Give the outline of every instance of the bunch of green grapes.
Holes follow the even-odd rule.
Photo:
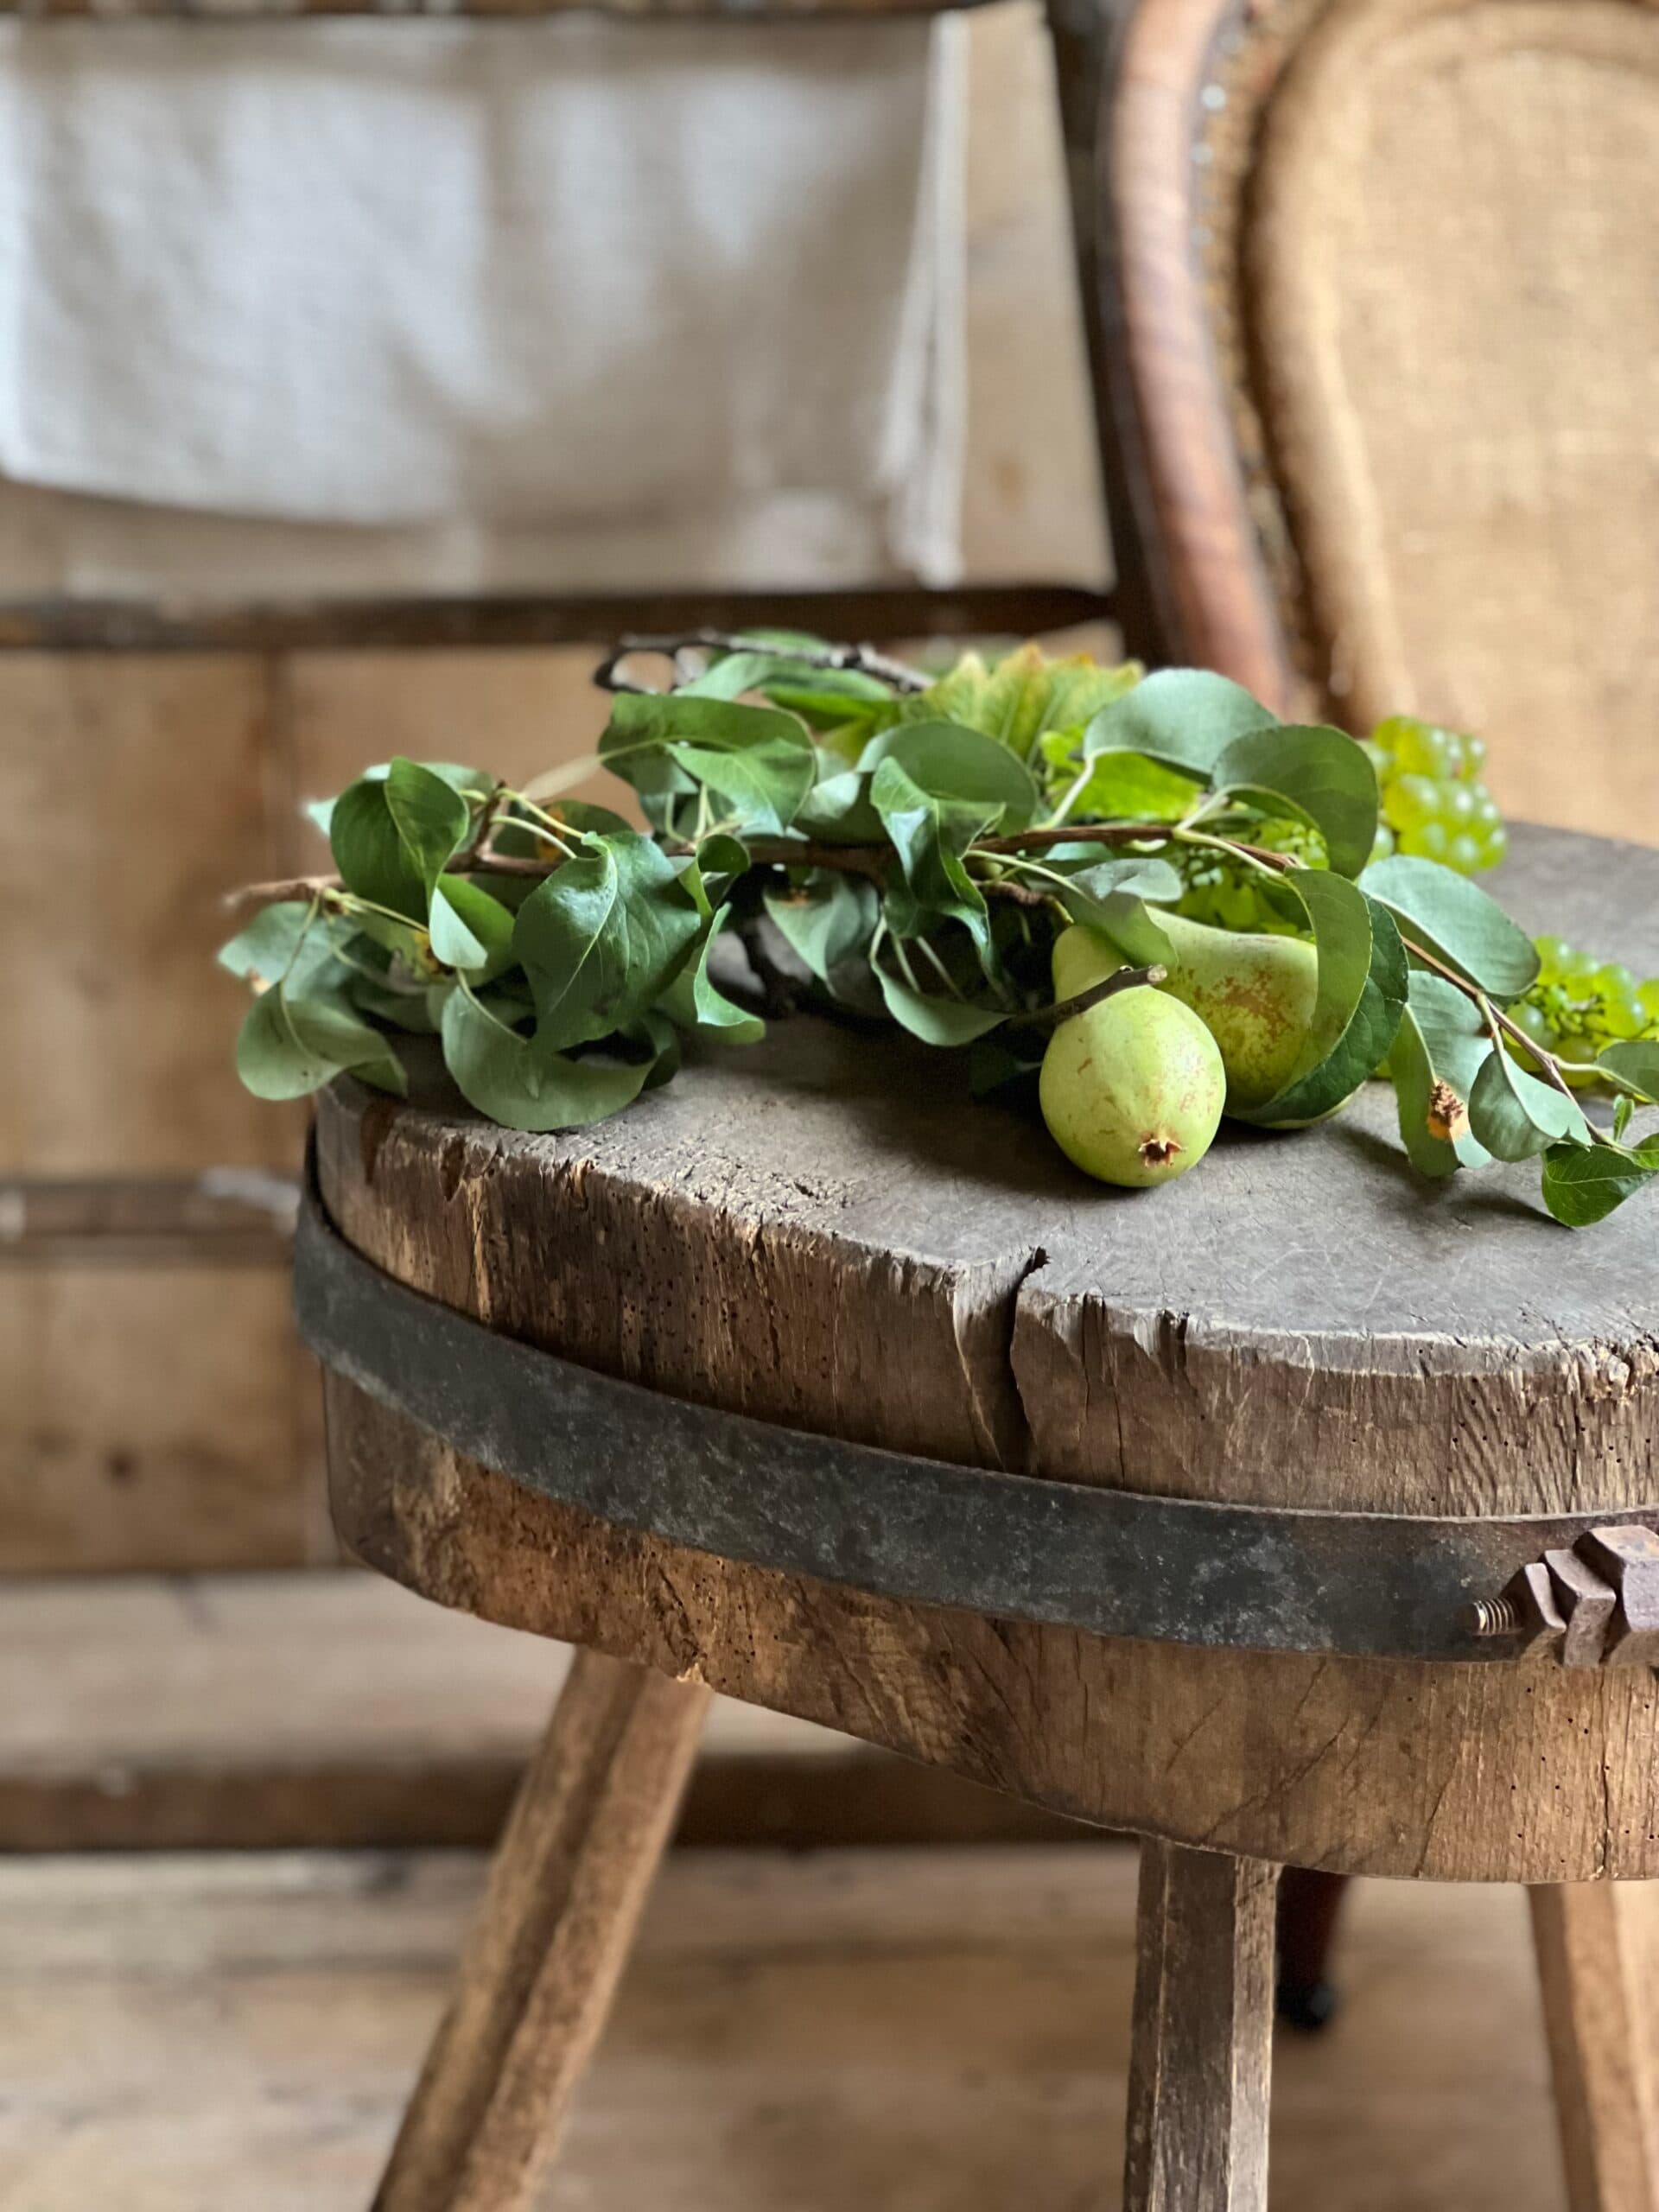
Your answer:
[[[1510,842],[1498,808],[1480,777],[1486,751],[1482,740],[1408,716],[1395,715],[1381,721],[1363,745],[1378,776],[1382,818],[1372,858],[1381,858],[1395,849],[1434,860],[1467,875],[1495,866],[1504,857]]]
[[[1641,1038],[1659,1039],[1659,976],[1639,982],[1625,964],[1604,962],[1547,935],[1534,940],[1541,963],[1537,979],[1522,1000],[1509,1009],[1512,1018],[1534,1039],[1564,1060],[1589,1063],[1610,1043]],[[1568,1075],[1567,1080],[1581,1089],[1596,1081],[1593,1075]]]
[[[1294,918],[1294,906],[1282,911],[1274,903],[1273,887],[1255,868],[1202,846],[1173,845],[1166,854],[1181,875],[1185,887],[1176,910],[1191,918],[1230,930],[1294,935],[1301,926]],[[1262,849],[1292,855],[1302,867],[1323,868],[1329,863],[1325,841],[1313,825],[1294,818],[1264,818],[1227,832]]]

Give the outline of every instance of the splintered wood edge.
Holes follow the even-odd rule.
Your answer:
[[[1649,1502],[1659,1440],[1659,1338],[1611,1320],[1605,1340],[1522,1342],[1497,1334],[1324,1335],[1236,1327],[1203,1316],[1115,1301],[1065,1230],[1050,1252],[1042,1205],[991,1223],[982,1256],[955,1260],[883,1248],[836,1228],[834,1205],[775,1175],[735,1192],[687,1166],[683,1142],[664,1146],[526,1139],[456,1111],[386,1101],[346,1083],[321,1102],[317,1150],[325,1205],[346,1240],[392,1274],[486,1323],[594,1368],[708,1404],[893,1449],[1083,1483],[1249,1503],[1474,1516],[1612,1510]],[[1327,1179],[1348,1171],[1348,1160],[1306,1147],[1304,1173]]]

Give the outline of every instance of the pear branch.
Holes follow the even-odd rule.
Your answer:
[[[658,655],[677,663],[679,655],[690,649],[727,652],[767,652],[811,669],[868,675],[902,693],[913,696],[927,690],[931,681],[925,673],[880,653],[867,645],[776,647],[753,638],[709,628],[668,635],[632,635],[622,639],[594,674],[595,686],[604,690],[654,696],[648,686],[633,683],[618,675],[620,664],[633,654]]]
[[[1156,986],[1166,979],[1168,970],[1163,965],[1120,968],[1084,991],[1011,1021],[1011,1027],[1048,1029],[1082,1014],[1122,991],[1136,988]]]

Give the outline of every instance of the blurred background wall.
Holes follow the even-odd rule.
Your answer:
[[[6,1024],[12,1065],[0,1095],[0,1174],[56,1186],[0,1200],[0,1249],[29,1259],[0,1270],[0,1573],[302,1566],[336,1556],[321,1500],[317,1395],[310,1363],[292,1338],[277,1224],[305,1116],[252,1101],[236,1084],[230,1056],[243,995],[210,958],[228,929],[219,899],[232,885],[318,863],[296,803],[340,789],[367,761],[393,753],[471,759],[518,779],[593,747],[604,718],[587,648],[569,652],[131,656],[0,655],[0,803],[14,830],[13,863],[0,881],[0,936],[10,950]],[[969,66],[969,428],[964,529],[970,578],[1099,581],[1107,566],[1046,41],[1035,9],[1022,3],[973,17]],[[20,499],[0,485],[0,549]]]

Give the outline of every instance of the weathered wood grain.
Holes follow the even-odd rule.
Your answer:
[[[288,653],[546,650],[575,645],[602,649],[624,632],[747,628],[763,624],[805,629],[817,635],[875,639],[1039,633],[1113,618],[1112,595],[1079,584],[970,582],[948,590],[908,586],[845,590],[754,592],[678,591],[586,597],[516,595],[340,598],[317,601],[102,600],[79,596],[35,602],[0,598],[0,652]],[[394,12],[371,7],[308,6],[299,0],[266,11],[278,15]],[[138,0],[129,9],[99,8],[99,13],[165,14],[172,10]],[[859,0],[837,0],[836,9],[817,9],[806,0],[786,13],[843,13]],[[469,10],[477,14],[531,13],[512,4]],[[251,14],[240,0],[226,0],[225,13]],[[919,1],[896,12],[933,12]],[[55,4],[46,12],[65,16],[79,10]],[[0,4],[0,19],[16,10]],[[420,11],[399,5],[400,16]]]
[[[0,1570],[10,1573],[296,1566],[338,1557],[325,1516],[315,1364],[299,1345],[291,1323],[289,1274],[284,1265],[145,1264],[128,1252],[105,1263],[0,1267]]]
[[[1281,712],[1290,711],[1296,686],[1259,548],[1216,363],[1199,274],[1202,173],[1192,157],[1220,37],[1244,11],[1235,0],[1163,0],[1123,14],[1121,54],[1111,82],[1106,141],[1109,286],[1103,309],[1117,343],[1111,380],[1117,432],[1139,513],[1138,537],[1160,600],[1166,657],[1224,671]]]
[[[0,1679],[29,1693],[0,1701],[0,1853],[493,1845],[571,1662],[569,1649],[424,1603],[377,1574],[323,1570],[315,1573],[64,1578],[12,1585],[0,1602]],[[763,1708],[719,1699],[711,1712],[676,1832],[676,1844],[702,1847],[1099,1841],[1094,1830]]]
[[[1109,2212],[1116,2203],[1135,1961],[1135,1864],[1129,1852],[671,1853],[546,2196],[546,2212]],[[477,1855],[451,1851],[0,1860],[0,2194],[33,2212],[364,2212],[483,1879]],[[1352,2000],[1340,2035],[1281,2039],[1274,2061],[1274,2212],[1562,2212],[1537,1994],[1517,1891],[1372,1883],[1356,1897],[1344,1970]]]
[[[1529,1891],[1533,1928],[1571,2212],[1653,2212],[1659,2204],[1650,2139],[1649,2066],[1634,1993],[1635,1961],[1621,1936],[1620,1917],[1627,1897],[1605,1885],[1558,1885]]]
[[[0,1087],[0,1171],[39,1175],[192,1173],[206,1165],[284,1166],[295,1150],[296,1122],[243,1093],[229,1065],[228,1043],[239,1016],[239,987],[213,965],[212,952],[226,934],[221,895],[279,861],[262,808],[266,673],[257,658],[214,656],[191,662],[135,658],[118,667],[70,664],[41,654],[0,659],[0,804],[13,829],[0,899],[0,934],[7,946],[6,1080]]]
[[[484,19],[520,19],[567,14],[577,6],[592,7],[594,0],[468,0],[459,9],[440,0],[220,0],[199,5],[193,0],[188,12],[230,20],[365,16],[398,20],[412,16],[462,14]],[[747,0],[600,0],[594,11],[622,17],[645,18],[654,16],[717,21],[735,16],[744,20],[845,15],[871,17],[932,14],[982,4],[982,0],[767,0],[758,7]],[[175,16],[186,12],[186,0],[6,0],[0,15],[24,13],[49,19],[95,13],[119,17]]]
[[[601,2030],[653,1875],[669,1835],[709,1702],[709,1691],[584,1651],[578,1655],[543,1744],[523,1783],[462,1960],[458,1986],[430,2050],[375,2201],[375,2212],[520,2212],[549,2162],[565,2107]]]
[[[1374,1084],[1335,1122],[1288,1136],[1227,1131],[1198,1173],[1147,1197],[1089,1184],[1066,1165],[1037,1122],[969,1101],[956,1058],[796,1020],[753,1049],[714,1053],[608,1124],[568,1138],[525,1138],[429,1099],[405,1109],[347,1091],[327,1103],[321,1126],[327,1200],[345,1235],[393,1273],[505,1330],[607,1371],[728,1408],[878,1444],[1143,1491],[1287,1504],[1467,1514],[1600,1510],[1647,1499],[1659,1428],[1659,1243],[1639,1204],[1575,1236],[1542,1213],[1532,1165],[1429,1185],[1412,1173],[1397,1146],[1391,1092]],[[1619,932],[1633,962],[1659,962],[1659,853],[1563,836],[1523,834],[1504,889],[1519,916],[1587,944]]]
[[[1267,2212],[1268,2136],[1272,2044],[1276,1866],[1148,1841],[1142,1846],[1123,2204],[1124,2212]]]
[[[1085,1480],[1276,1502],[1465,1512],[1615,1507],[1648,1496],[1659,1410],[1659,1252],[1637,1207],[1578,1237],[1541,1214],[1523,1169],[1428,1190],[1385,1135],[1389,1103],[1369,1096],[1336,1124],[1278,1141],[1242,1136],[1148,1202],[1079,1184],[1039,1128],[966,1100],[950,1058],[793,1021],[753,1051],[711,1057],[614,1122],[569,1139],[524,1139],[435,1102],[400,1106],[345,1087],[322,1102],[318,1147],[325,1202],[346,1237],[390,1273],[499,1328],[658,1389],[860,1440]],[[375,1565],[443,1601],[610,1650],[839,1727],[1077,1815],[1247,1855],[1352,1871],[1537,1881],[1657,1872],[1652,1679],[1524,1669],[1389,1666],[1116,1643],[880,1605],[607,1531],[464,1467],[337,1384],[330,1389],[335,1507],[346,1541]],[[1616,908],[1659,931],[1659,855],[1535,834],[1522,839],[1511,888],[1586,942]]]
[[[954,1611],[900,1606],[662,1545],[563,1510],[453,1455],[335,1378],[327,1382],[331,1485],[341,1537],[366,1562],[441,1603],[706,1681],[726,1694],[810,1719],[1077,1818],[1232,1853],[1347,1872],[1454,1880],[1548,1880],[1659,1874],[1651,1808],[1659,1783],[1659,1688],[1642,1672],[1390,1664],[1185,1649],[1020,1626]]]

